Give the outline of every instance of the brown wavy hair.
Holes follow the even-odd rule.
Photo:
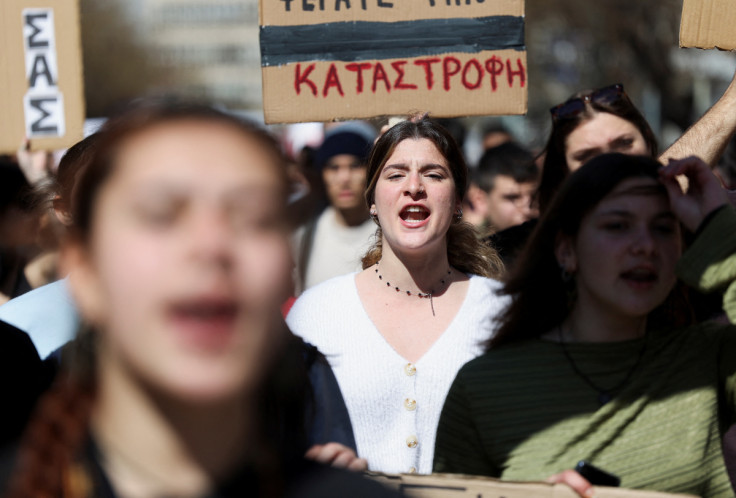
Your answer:
[[[368,183],[365,195],[368,208],[374,203],[376,184],[385,165],[399,143],[407,139],[429,139],[448,162],[453,179],[456,199],[461,202],[464,198],[468,180],[468,168],[461,151],[451,134],[435,120],[424,116],[400,122],[391,128],[379,138],[370,152],[367,171]],[[480,241],[473,226],[455,218],[447,232],[447,252],[450,265],[463,272],[494,278],[501,278],[504,271],[503,263],[496,250]],[[362,259],[362,268],[367,268],[380,261],[382,254],[382,232],[380,226],[376,230],[375,242]]]

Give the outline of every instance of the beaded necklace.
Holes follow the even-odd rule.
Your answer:
[[[386,280],[385,282],[387,287],[393,287],[396,292],[399,293],[405,292],[407,296],[416,296],[421,299],[425,298],[429,298],[432,312],[432,315],[435,316],[435,313],[433,305],[433,296],[436,290],[432,289],[430,291],[425,293],[421,292],[416,292],[412,293],[410,290],[403,291],[397,286],[393,286]],[[447,274],[444,278],[440,279],[440,289],[444,288],[446,284],[446,279],[451,275],[451,271],[452,270],[448,269]],[[383,277],[379,271],[379,265],[377,261],[375,271],[380,281],[384,281]]]

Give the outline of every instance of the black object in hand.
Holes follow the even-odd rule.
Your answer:
[[[575,469],[578,473],[592,484],[595,485],[617,487],[620,485],[620,477],[605,471],[581,459],[576,466]]]

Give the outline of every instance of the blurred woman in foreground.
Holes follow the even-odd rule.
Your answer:
[[[281,152],[269,135],[253,126],[204,106],[144,104],[108,122],[103,129],[93,160],[83,174],[73,208],[74,223],[64,257],[70,271],[70,286],[88,327],[77,340],[76,351],[67,371],[43,401],[22,446],[10,496],[330,496],[329,485],[340,493],[383,493],[356,477],[302,460],[306,448],[303,422],[305,395],[304,372],[292,372],[300,353],[293,354],[290,335],[281,319],[280,305],[289,292],[290,262],[285,206],[286,183]]]

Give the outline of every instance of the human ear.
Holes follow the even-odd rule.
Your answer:
[[[92,325],[98,326],[105,322],[106,310],[103,290],[88,250],[78,241],[72,241],[67,243],[62,247],[60,263],[62,270],[68,275],[69,287],[75,303],[85,321]]]
[[[487,213],[488,201],[488,194],[479,187],[473,183],[471,183],[466,194],[466,199],[473,212],[483,216]]]
[[[577,269],[577,261],[573,239],[569,236],[561,234],[558,234],[555,241],[555,256],[559,266],[568,273],[571,274],[575,273]]]
[[[72,220],[71,215],[66,208],[60,196],[56,195],[52,201],[52,205],[54,213],[59,222],[68,227],[72,224]]]

